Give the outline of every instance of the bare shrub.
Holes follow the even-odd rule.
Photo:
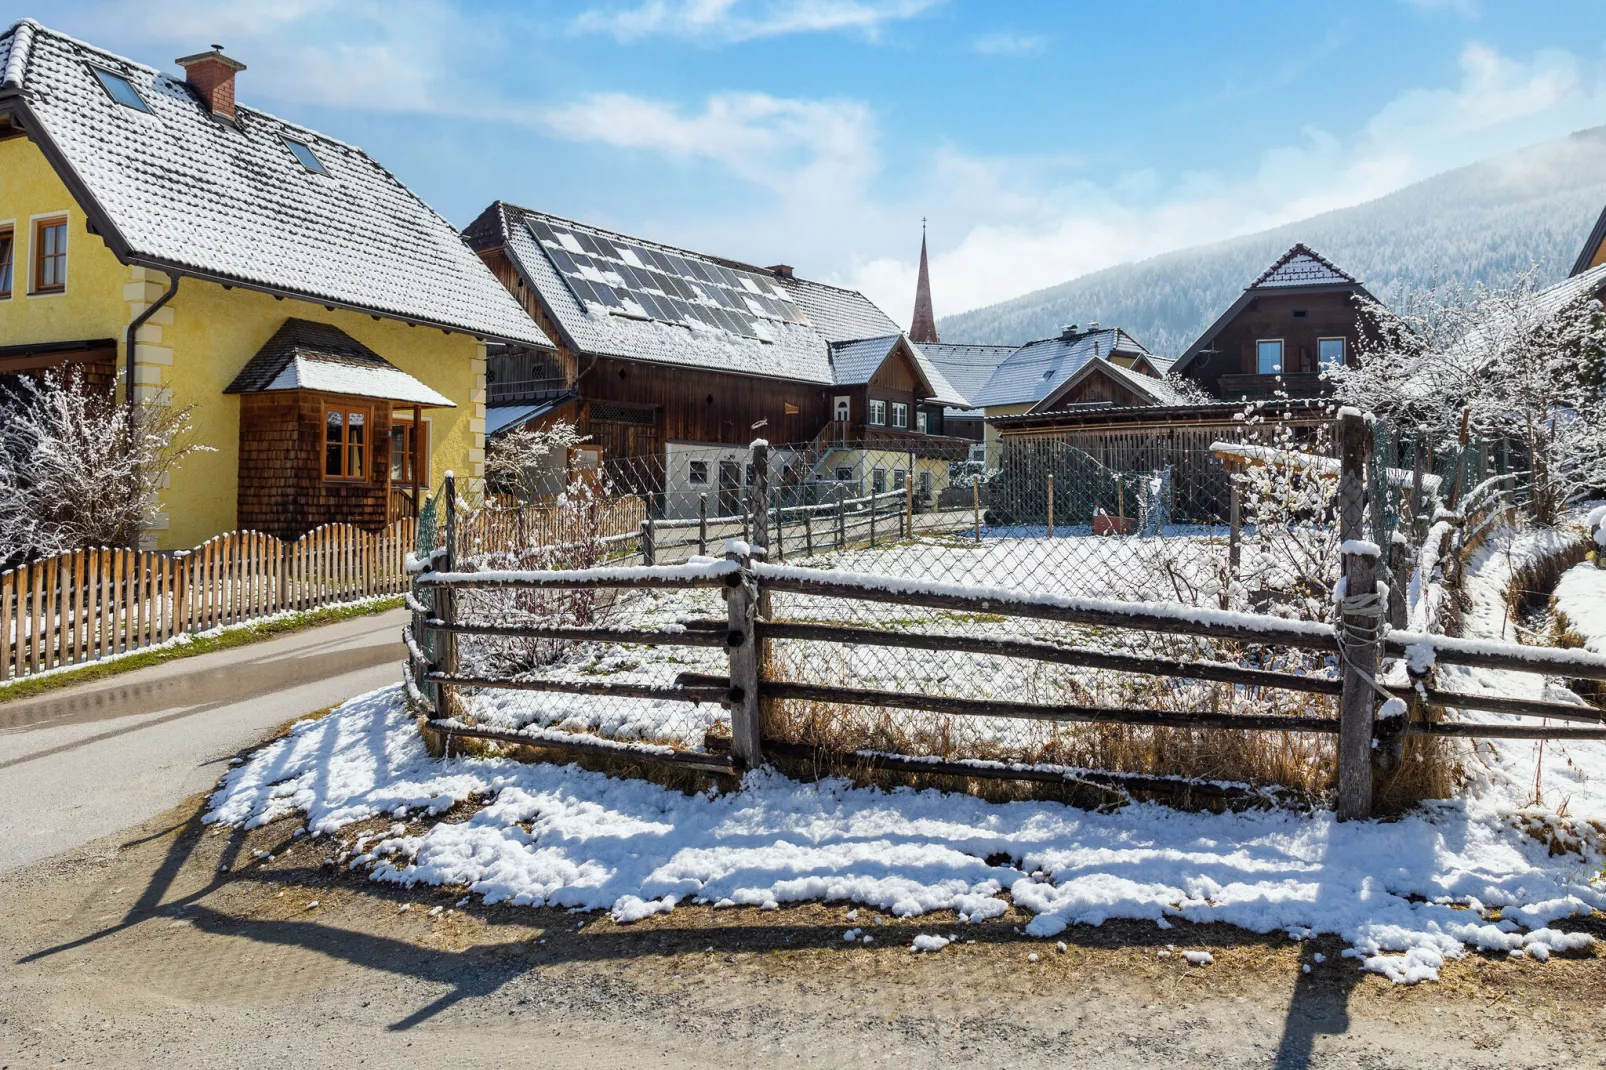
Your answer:
[[[118,403],[110,392],[91,386],[77,369],[63,371],[49,371],[36,380],[14,376],[6,384],[11,396],[1,404],[5,418],[0,424],[0,559],[49,555],[97,546],[133,548],[146,517],[160,508],[159,494],[184,458],[213,448],[194,442],[192,408],[143,404],[132,407]]]

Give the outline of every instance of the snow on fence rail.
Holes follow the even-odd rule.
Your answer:
[[[434,709],[433,729],[449,737],[493,739],[564,750],[564,733],[542,728],[535,734],[472,723],[453,699],[457,688],[485,688],[693,703],[718,702],[731,710],[730,756],[677,751],[674,762],[741,770],[775,757],[798,758],[800,744],[766,734],[762,700],[906,710],[949,716],[1040,722],[1338,735],[1341,817],[1369,813],[1371,765],[1398,761],[1404,736],[1606,739],[1606,714],[1590,705],[1449,691],[1433,684],[1433,665],[1466,665],[1606,680],[1606,657],[1588,652],[1456,639],[1424,633],[1352,626],[1349,617],[1366,611],[1345,604],[1342,625],[1166,603],[1119,601],[997,586],[967,585],[767,563],[780,510],[755,510],[749,524],[755,545],[731,539],[723,560],[695,559],[682,564],[531,571],[454,571],[451,544],[417,566],[406,683],[410,698]],[[1340,717],[1126,707],[1088,702],[1034,702],[929,694],[916,687],[893,689],[787,679],[785,667],[760,653],[767,643],[791,640],[830,644],[976,654],[1185,680],[1339,697]],[[1340,653],[1341,675],[1278,671],[1232,661],[1155,657],[1006,636],[948,634],[770,619],[767,607],[772,593],[822,599],[828,606],[867,601],[945,611],[975,620],[1024,618],[1233,643],[1252,651],[1288,648]],[[519,673],[459,672],[456,650],[458,636],[725,648],[727,673],[682,672],[672,684],[541,678]],[[458,591],[668,590],[722,587],[729,611],[725,620],[685,620],[666,628],[459,623],[455,616]],[[863,750],[833,755],[814,747],[809,755],[870,768],[948,772],[963,767],[965,777],[1012,779],[1026,766],[1019,762],[955,761]],[[1580,722],[1573,725],[1450,722],[1432,719],[1429,706]],[[1350,490],[1345,523],[1358,532],[1357,452],[1364,444],[1364,426],[1351,427],[1344,469]],[[1140,790],[1225,794],[1261,791],[1158,776]],[[1382,685],[1382,661],[1402,658],[1410,682]],[[1347,567],[1364,569],[1376,562],[1348,539]],[[648,763],[664,748],[620,746]],[[1364,763],[1364,795],[1354,792],[1355,764]],[[1065,772],[1066,779],[1087,780],[1087,770]],[[1050,777],[1038,763],[1031,779]],[[1356,590],[1372,585],[1357,575]]]
[[[311,610],[325,605],[405,592],[407,583],[402,560],[416,539],[416,520],[404,519],[374,533],[343,524],[319,526],[291,543],[256,531],[225,532],[191,550],[172,552],[95,548],[30,562],[0,574],[0,678],[7,680],[151,648],[185,634],[237,624],[283,612]]]

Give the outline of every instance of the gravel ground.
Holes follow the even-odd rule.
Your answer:
[[[332,842],[301,839],[292,820],[244,834],[201,827],[199,796],[145,824],[0,878],[6,925],[0,927],[0,1067],[62,1065],[187,1067],[453,1064],[676,1068],[780,1063],[791,1066],[1046,1066],[1093,1060],[1098,1067],[1431,1067],[1599,1066],[1606,1039],[1606,953],[1541,963],[1477,957],[1450,964],[1441,983],[1399,989],[1337,957],[1341,946],[1262,937],[1221,926],[1112,924],[1068,931],[1066,949],[1019,935],[1017,915],[959,930],[947,916],[902,921],[844,905],[807,904],[774,911],[684,908],[625,927],[599,915],[461,903],[462,891],[382,886],[329,865]],[[976,941],[914,956],[907,948],[916,932],[959,933]],[[1209,949],[1214,964],[1190,968],[1180,952]],[[846,929],[862,928],[876,943],[845,943]],[[1606,936],[1606,918],[1583,922]]]

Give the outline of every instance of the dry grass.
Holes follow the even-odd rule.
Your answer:
[[[765,735],[847,756],[863,750],[951,759],[975,759],[1043,764],[1138,775],[1224,781],[1285,790],[1315,805],[1329,799],[1336,787],[1336,736],[1318,733],[1135,727],[1127,725],[1036,722],[996,719],[977,724],[978,718],[788,699],[767,704]],[[1008,699],[1044,704],[1073,703],[1114,707],[1331,718],[1338,716],[1336,697],[1304,693],[1236,688],[1232,685],[1104,672],[1082,673],[1059,666],[1020,663]],[[1379,813],[1398,813],[1425,799],[1450,797],[1463,779],[1455,749],[1439,738],[1407,737],[1399,767],[1377,775],[1374,796]],[[1100,787],[923,776],[863,768],[847,757],[831,768],[811,768],[808,772],[848,776],[864,782],[937,786],[992,798],[1049,798],[1108,803],[1116,792]],[[766,674],[804,682],[842,682],[841,668],[811,656],[801,644],[775,643],[767,650]],[[1221,801],[1197,795],[1181,799],[1187,807],[1219,808]],[[1235,652],[1215,651],[1213,657],[1233,661]],[[1428,710],[1427,717],[1437,719],[1443,711]]]

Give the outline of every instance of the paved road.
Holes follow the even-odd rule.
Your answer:
[[[223,772],[228,758],[278,725],[351,696],[398,681],[404,610],[340,622],[221,652],[171,662],[108,679],[0,705],[0,869],[2,873],[80,845],[146,819],[211,786]]]

